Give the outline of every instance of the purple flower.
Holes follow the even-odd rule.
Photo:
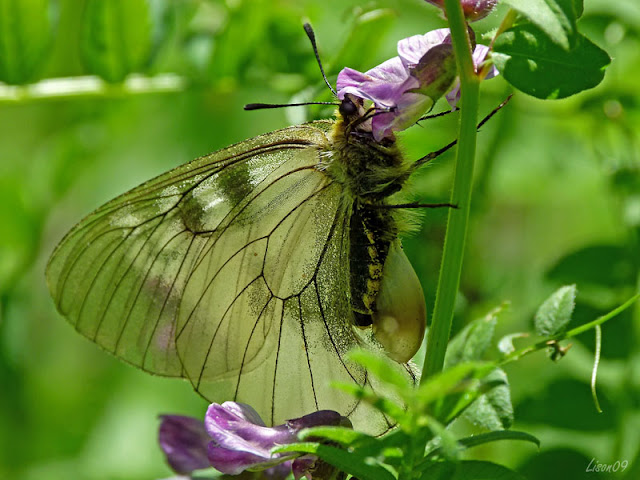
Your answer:
[[[398,42],[398,55],[364,73],[346,67],[339,73],[337,81],[338,97],[343,100],[348,95],[372,102],[377,110],[371,121],[371,129],[374,137],[378,142],[383,138],[393,138],[393,132],[400,131],[412,125],[427,111],[433,106],[437,99],[446,93],[456,81],[456,69],[449,29],[438,29],[425,34],[409,37]],[[487,46],[477,46],[474,51],[474,62],[478,65],[484,61],[489,50]],[[453,106],[457,103],[458,95],[454,94],[446,97]],[[493,68],[485,78],[489,78],[497,73]]]
[[[485,17],[494,10],[498,0],[461,0],[462,7],[465,18],[471,22],[479,20]],[[444,10],[444,0],[425,0],[429,3],[439,7]]]
[[[167,458],[169,464],[177,473],[189,473],[194,470],[212,466],[222,473],[236,475],[244,471],[263,471],[270,478],[286,478],[292,471],[296,479],[304,477],[311,479],[314,472],[327,466],[314,456],[291,453],[272,454],[271,450],[277,446],[298,442],[297,435],[302,429],[322,425],[344,425],[349,421],[334,411],[326,410],[315,412],[274,427],[267,427],[254,409],[248,405],[234,402],[226,402],[221,405],[215,403],[210,405],[205,416],[204,424],[198,420],[189,417],[171,416],[163,416],[160,431],[160,444]]]
[[[472,57],[474,64],[477,68],[482,65],[490,51],[488,46],[483,45],[477,45],[473,52]],[[460,83],[456,82],[453,88],[446,94],[446,98],[449,104],[453,107],[455,107],[460,99]],[[491,65],[487,70],[483,72],[485,81],[498,75],[499,73],[495,66]]]
[[[170,467],[177,473],[185,474],[199,469],[208,468],[210,464],[207,454],[206,446],[210,440],[202,422],[194,418],[175,415],[162,415],[159,433],[159,442],[167,458]]]

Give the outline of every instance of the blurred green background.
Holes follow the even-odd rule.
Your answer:
[[[419,0],[363,2],[338,0],[175,0],[0,0],[0,73],[4,82],[29,84],[44,79],[100,74],[113,84],[97,93],[75,94],[54,98],[30,87],[0,86],[0,479],[151,479],[171,476],[155,440],[159,413],[203,415],[206,405],[186,382],[151,377],[109,356],[73,331],[56,312],[43,279],[46,261],[63,234],[95,207],[148,179],[186,161],[257,134],[332,113],[323,108],[244,112],[244,103],[330,100],[301,26],[303,19],[313,23],[330,81],[344,65],[364,71],[394,55],[397,40],[445,26],[436,9]],[[635,0],[586,0],[580,29],[614,58],[600,87],[562,101],[544,102],[519,95],[480,132],[473,210],[455,329],[506,301],[511,304],[499,323],[498,336],[530,329],[535,308],[558,286],[576,282],[579,292],[574,324],[588,321],[618,305],[638,289],[640,267],[640,4]],[[542,448],[503,442],[472,451],[472,455],[508,465],[533,479],[640,478],[640,305],[605,325],[598,388],[603,414],[596,413],[589,389],[594,344],[592,331],[576,340],[567,357],[555,365],[540,352],[508,368],[516,417],[514,428],[539,436]],[[421,230],[404,240],[405,249],[424,285],[428,307],[432,311],[446,217],[444,209],[426,212]],[[403,132],[401,142],[409,158],[418,158],[455,138],[457,115],[449,115]],[[410,188],[421,201],[446,202],[451,184],[453,157],[447,153],[417,175]],[[118,83],[131,71],[149,75],[172,73],[182,80],[171,93],[133,93]],[[484,82],[481,113],[488,113],[511,92],[502,78]],[[593,457],[600,463],[628,460],[626,471],[607,476],[584,471]],[[502,10],[474,25],[478,34],[492,30],[506,11]]]

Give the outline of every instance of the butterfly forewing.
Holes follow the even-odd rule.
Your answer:
[[[85,336],[129,363],[156,374],[187,377],[197,391],[210,401],[236,400],[251,404],[267,422],[277,424],[319,409],[332,409],[347,415],[363,430],[377,435],[391,427],[386,418],[368,405],[330,386],[333,381],[368,385],[380,390],[363,368],[347,360],[346,352],[370,341],[353,327],[349,267],[349,225],[353,204],[343,188],[320,167],[322,152],[331,149],[330,130],[333,123],[324,121],[282,130],[246,141],[184,165],[134,189],[103,206],[75,227],[55,250],[47,270],[48,284],[60,312]],[[405,366],[406,377],[414,380],[412,371]]]
[[[143,369],[160,375],[183,376],[183,368],[175,347],[175,322],[185,284],[207,250],[219,224],[223,223],[234,207],[256,192],[254,187],[282,164],[291,159],[292,154],[324,140],[324,132],[312,127],[293,127],[252,139],[185,164],[140,186],[108,203],[87,217],[66,236],[54,252],[47,268],[47,280],[58,309],[81,333],[118,357]]]

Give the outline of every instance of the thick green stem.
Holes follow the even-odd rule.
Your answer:
[[[450,202],[459,208],[449,210],[448,222],[434,311],[428,336],[426,355],[421,382],[442,371],[446,349],[449,338],[455,302],[459,287],[466,236],[470,205],[476,143],[476,126],[479,97],[479,78],[476,74],[472,59],[467,28],[459,0],[445,0],[445,7],[451,33],[461,85],[461,109],[454,183]]]

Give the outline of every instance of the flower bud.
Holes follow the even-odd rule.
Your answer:
[[[441,44],[432,48],[425,53],[417,64],[409,69],[410,75],[417,79],[420,86],[410,91],[422,94],[436,100],[445,94],[450,88],[455,80],[457,75],[455,58],[453,48],[451,44]]]
[[[467,20],[471,22],[479,20],[485,17],[494,10],[498,0],[461,0],[461,3],[464,15]],[[444,11],[444,0],[426,0],[427,2],[440,8]]]

